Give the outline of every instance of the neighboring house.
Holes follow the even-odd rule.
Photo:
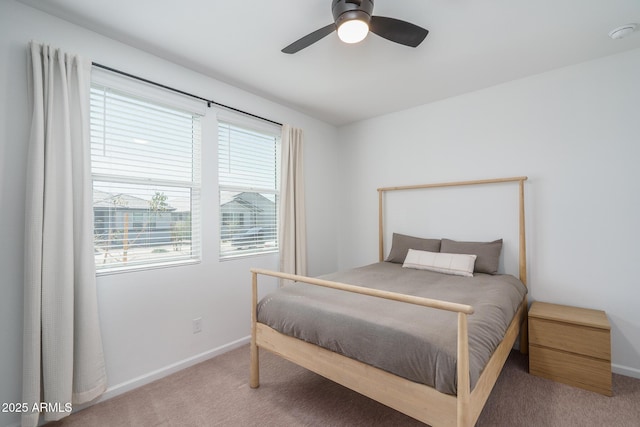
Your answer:
[[[153,210],[151,201],[123,193],[114,194],[94,189],[94,227],[96,239],[109,240],[114,244],[123,239],[126,231],[128,243],[138,246],[144,246],[165,245],[183,239],[184,236],[176,236],[175,228],[178,223],[189,221],[188,213],[176,212],[176,208],[162,202]]]
[[[275,240],[277,215],[275,202],[255,192],[243,192],[233,195],[231,200],[221,204],[221,221],[222,239],[227,240],[253,229],[260,228],[265,236],[265,240]]]

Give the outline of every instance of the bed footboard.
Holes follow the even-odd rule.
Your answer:
[[[473,314],[473,306],[373,289],[314,278],[260,269],[251,269],[252,277],[252,294],[250,387],[255,388],[259,387],[259,347],[264,348],[323,376],[419,420],[434,425],[449,425],[463,427],[474,425],[477,416],[472,416],[469,370],[469,360],[467,316]],[[457,396],[441,393],[431,387],[413,382],[309,343],[284,335],[257,321],[258,275],[265,275],[320,286],[444,310],[456,312],[458,317],[457,350],[458,363],[457,378]]]

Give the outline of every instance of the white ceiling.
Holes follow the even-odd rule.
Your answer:
[[[374,14],[405,20],[426,28],[431,32],[416,50],[396,44],[371,34],[359,45],[347,45],[340,42],[335,33],[294,55],[283,54],[279,50],[301,37],[332,22],[331,0],[46,0],[19,0],[24,3],[238,87],[297,109],[334,125],[341,125],[472,91],[557,68],[640,47],[640,30],[621,40],[611,40],[607,34],[613,28],[640,20],[640,0],[375,0]]]

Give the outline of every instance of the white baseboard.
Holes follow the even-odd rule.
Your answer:
[[[235,341],[177,362],[133,379],[110,387],[96,400],[84,405],[74,405],[74,410],[80,410],[97,403],[102,402],[129,391],[147,384],[181,370],[197,364],[247,344],[250,342],[250,335]],[[640,379],[640,369],[632,368],[624,365],[612,364],[612,372],[622,375]],[[516,340],[514,348],[518,349],[520,341]]]
[[[640,369],[633,368],[621,365],[616,364],[612,364],[612,372],[618,374],[635,378],[640,379]]]
[[[81,410],[93,405],[110,399],[124,393],[142,386],[189,367],[205,361],[214,357],[235,349],[251,342],[249,336],[243,338],[177,362],[119,384],[108,387],[106,391],[98,398],[92,402],[80,405],[74,405],[74,411]]]
[[[81,405],[74,405],[73,412],[84,409],[95,404],[108,400],[119,395],[157,380],[184,369],[202,362],[247,344],[250,342],[250,335],[238,340],[177,362],[133,379],[110,387],[97,399],[89,403]],[[633,368],[616,364],[612,364],[612,372],[622,375],[640,379],[640,369]],[[6,425],[6,427],[19,427],[20,423],[19,423]],[[514,348],[517,348],[518,341],[517,339]],[[41,420],[40,425],[45,424]]]
[[[162,378],[179,371],[240,347],[250,342],[250,335],[238,340],[185,359],[119,384],[110,387],[98,398],[88,403],[77,405],[73,405],[73,412],[76,412],[112,398]],[[21,423],[20,421],[4,426],[6,427],[19,427]],[[38,425],[41,426],[45,424],[42,416]]]

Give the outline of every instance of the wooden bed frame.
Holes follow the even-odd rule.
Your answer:
[[[526,353],[528,347],[527,338],[527,297],[525,296],[507,330],[503,339],[494,352],[484,369],[474,389],[470,391],[467,316],[473,314],[473,307],[465,305],[377,290],[314,278],[260,269],[252,269],[252,316],[250,384],[251,388],[259,388],[259,348],[263,348],[316,373],[425,423],[435,426],[450,426],[467,427],[475,424],[487,400],[520,331],[520,351]],[[307,342],[282,334],[264,324],[257,322],[258,287],[258,274],[296,281],[445,310],[458,312],[457,350],[457,395],[444,394],[432,387],[414,382]],[[494,179],[395,187],[379,188],[379,258],[382,262],[384,256],[383,203],[384,192],[457,186],[478,185],[513,182],[519,182],[519,278],[526,286],[526,259],[524,209],[524,182],[528,177]]]

